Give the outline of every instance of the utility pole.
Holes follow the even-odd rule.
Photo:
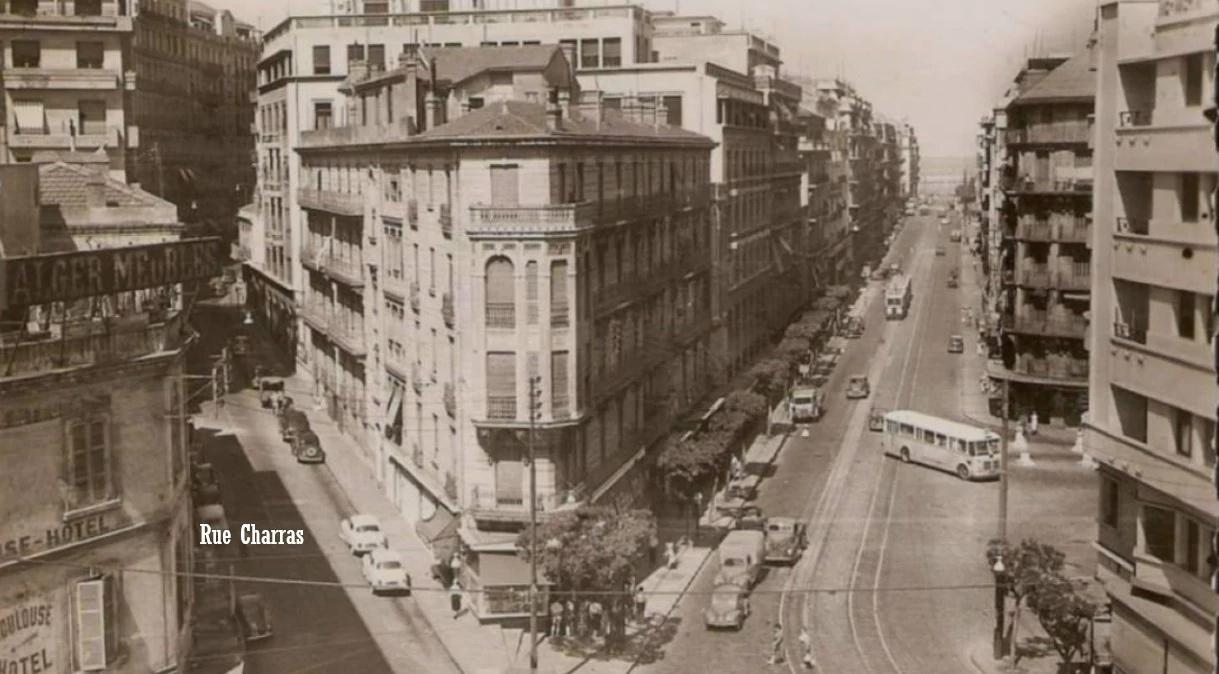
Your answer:
[[[538,590],[537,575],[537,504],[536,481],[536,425],[541,409],[541,376],[534,376],[529,378],[529,429],[528,433],[530,520],[530,640],[530,673],[536,674],[538,670],[537,596]]]
[[[1000,478],[999,501],[999,520],[998,539],[1003,542],[1007,541],[1008,487],[1008,478],[1009,414],[1009,398],[1010,380],[1004,377],[1002,395],[1002,411],[1000,449]]]

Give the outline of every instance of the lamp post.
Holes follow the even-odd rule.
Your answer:
[[[995,660],[1001,660],[1006,656],[1005,631],[1005,610],[1006,570],[1002,559],[1000,556],[995,562],[992,568],[995,580],[995,593],[994,597],[995,607],[995,621],[993,651]]]

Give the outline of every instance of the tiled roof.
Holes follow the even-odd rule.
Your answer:
[[[712,142],[705,136],[677,127],[663,125],[657,126],[628,121],[617,110],[605,109],[602,122],[598,125],[596,120],[581,115],[563,118],[562,129],[552,130],[547,128],[545,107],[541,104],[519,101],[501,101],[471,112],[443,125],[430,129],[411,140],[423,141],[446,139],[474,139],[547,137],[552,138],[595,137],[630,140],[689,142]]]
[[[502,47],[494,46],[437,48],[423,50],[424,56],[435,61],[437,79],[455,85],[488,71],[533,71],[544,70],[562,50],[556,45],[526,45],[513,47]]]
[[[1026,88],[1015,98],[1014,105],[1074,100],[1089,100],[1096,97],[1096,74],[1092,71],[1090,55],[1085,52],[1073,57],[1047,74],[1036,83]]]
[[[40,179],[40,202],[42,206],[65,208],[86,208],[88,203],[87,194],[87,187],[90,177],[95,174],[87,169],[60,161],[44,164],[39,167]],[[148,192],[127,185],[113,178],[105,177],[107,204],[116,207],[153,207],[171,205]]]

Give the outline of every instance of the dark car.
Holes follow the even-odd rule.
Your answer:
[[[270,612],[264,600],[256,593],[241,595],[236,602],[236,617],[246,641],[257,641],[271,637],[273,633]]]
[[[303,412],[295,409],[288,409],[279,417],[281,437],[284,441],[291,442],[297,433],[301,431],[310,431],[310,425],[308,418]]]
[[[325,452],[321,449],[320,439],[312,430],[304,429],[297,432],[291,441],[292,453],[299,463],[325,463]]]
[[[751,612],[748,597],[748,590],[743,585],[735,583],[725,583],[716,586],[711,595],[707,607],[704,612],[704,621],[706,629],[729,628],[739,630],[743,628],[744,622]]]

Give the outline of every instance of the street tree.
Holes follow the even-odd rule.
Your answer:
[[[1027,602],[1066,667],[1070,668],[1076,656],[1083,652],[1087,643],[1090,623],[1099,608],[1096,604],[1079,593],[1074,583],[1059,572],[1044,574],[1027,597]]]
[[[632,598],[632,587],[638,562],[648,551],[657,534],[657,522],[650,511],[598,506],[583,506],[574,510],[553,513],[537,527],[538,566],[559,594],[572,596],[578,613],[588,601],[599,601],[611,618],[613,634],[625,634],[625,621]],[[530,537],[536,533],[529,527],[519,535],[517,546],[528,560],[530,552]]]
[[[749,372],[756,378],[758,390],[771,402],[775,401],[785,393],[790,380],[793,367],[789,362],[778,358],[769,358],[757,363]]]
[[[1001,581],[1006,595],[1012,598],[1014,613],[1011,628],[1011,643],[1015,646],[1018,642],[1018,628],[1022,605],[1047,577],[1060,575],[1065,563],[1065,554],[1052,546],[1033,539],[1026,539],[1014,546],[997,538],[988,542],[986,558],[991,569],[1001,558],[1005,569]],[[1016,648],[1016,659],[1020,656]]]

